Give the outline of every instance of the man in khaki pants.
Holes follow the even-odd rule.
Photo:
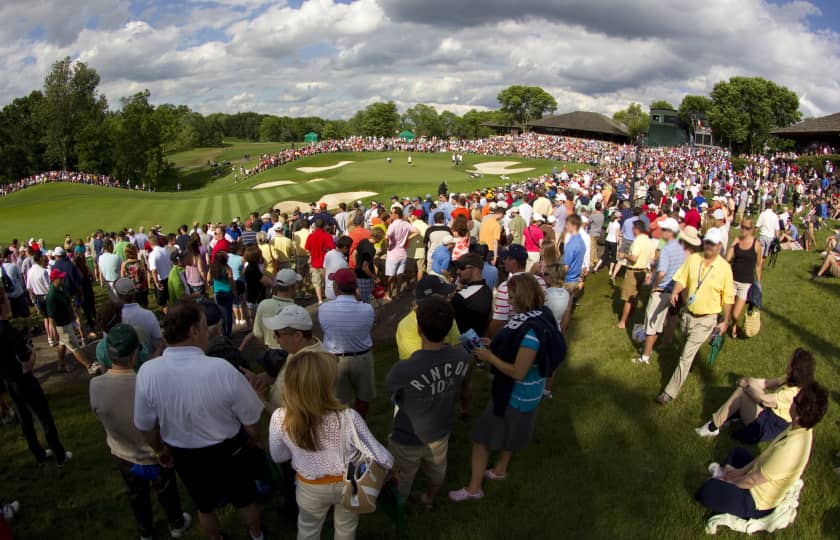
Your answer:
[[[685,343],[678,365],[664,390],[656,399],[658,403],[664,405],[676,398],[689,373],[697,352],[704,342],[707,341],[716,327],[725,336],[730,321],[735,295],[731,265],[719,255],[722,238],[720,229],[712,228],[704,235],[703,252],[690,255],[674,276],[675,285],[671,297],[671,304],[675,306],[681,293],[686,292],[686,311],[683,317],[682,327]],[[718,324],[718,316],[723,311],[723,320]]]

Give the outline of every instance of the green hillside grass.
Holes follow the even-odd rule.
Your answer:
[[[460,168],[453,168],[448,154],[414,154],[414,167],[408,169],[404,153],[392,153],[393,163],[389,166],[386,162],[387,153],[333,153],[310,157],[272,169],[234,185],[232,174],[216,180],[204,188],[190,191],[148,193],[73,184],[51,184],[29,188],[0,200],[0,229],[6,239],[44,238],[48,245],[57,244],[67,232],[74,238],[85,237],[97,228],[114,230],[124,227],[136,227],[160,224],[170,231],[185,223],[214,220],[228,221],[237,216],[245,217],[250,211],[262,211],[283,200],[316,201],[324,194],[357,191],[371,191],[379,193],[378,199],[387,200],[392,195],[422,195],[435,192],[439,183],[445,179],[453,191],[467,191],[486,186],[494,186],[504,183],[498,176],[487,175],[477,180],[470,179],[467,172],[475,163],[504,160],[521,162],[517,167],[534,167],[534,171],[511,176],[511,181],[551,171],[558,162],[515,158],[468,156]],[[341,161],[355,161],[345,167],[322,172],[305,174],[296,170],[300,167],[333,165]],[[279,180],[295,181],[295,184],[257,190],[252,188],[262,183]],[[240,155],[246,146],[237,146],[235,151]],[[325,178],[322,182],[308,183],[313,178]],[[571,171],[580,166],[566,165]]]

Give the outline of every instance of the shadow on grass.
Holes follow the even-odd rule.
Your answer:
[[[792,329],[805,344],[807,348],[818,352],[828,358],[837,358],[840,354],[840,347],[815,333],[811,330],[794,321],[790,318],[769,308],[764,307],[763,314],[772,318],[782,325]],[[835,361],[828,364],[836,371],[840,372],[840,369]]]

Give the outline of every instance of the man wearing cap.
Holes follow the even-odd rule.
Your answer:
[[[323,302],[324,298],[323,290],[324,286],[324,258],[329,251],[335,248],[335,244],[331,235],[326,232],[326,223],[322,217],[317,217],[314,222],[314,230],[310,233],[306,239],[305,248],[310,255],[310,275],[312,283],[315,288],[316,294],[319,304]]]
[[[272,217],[270,213],[264,213],[261,217],[261,224],[259,230],[267,233],[272,227]]]
[[[136,377],[135,369],[140,342],[135,329],[127,324],[118,324],[110,329],[105,340],[111,367],[106,374],[92,379],[89,388],[91,409],[102,424],[106,433],[106,442],[126,485],[129,500],[136,522],[138,532],[141,538],[152,538],[154,530],[154,518],[150,494],[153,488],[161,505],[167,516],[171,534],[177,539],[190,524],[193,518],[182,510],[174,469],[158,466],[158,460],[154,451],[134,424],[134,408]],[[153,474],[153,478],[140,475],[141,468]]]
[[[364,418],[367,414],[369,404],[375,397],[376,393],[371,331],[374,323],[374,311],[371,305],[357,300],[355,295],[357,284],[355,272],[348,268],[343,268],[332,275],[336,296],[335,300],[322,304],[318,311],[318,319],[322,329],[324,349],[337,356],[339,360],[336,384],[336,397],[343,403],[350,404],[354,397],[353,407]]]
[[[508,228],[511,244],[516,244],[524,247],[524,232],[527,225],[525,221],[520,214],[519,207],[511,207],[510,212],[511,218],[508,224]],[[501,206],[502,202],[500,205],[503,209],[508,205]]]
[[[621,320],[617,323],[617,328],[624,329],[635,306],[649,266],[655,254],[655,249],[647,234],[645,223],[641,219],[633,223],[634,233],[634,239],[629,252],[625,257],[627,264],[627,269],[622,283],[621,298],[624,302]]]
[[[683,332],[685,343],[678,365],[664,390],[657,398],[657,402],[664,405],[676,398],[689,373],[697,352],[703,343],[707,341],[716,327],[720,335],[725,335],[730,323],[735,294],[732,270],[730,265],[720,254],[721,235],[719,229],[713,228],[706,233],[703,243],[703,252],[689,255],[673,278],[675,284],[671,297],[671,305],[676,305],[680,295],[684,290],[686,295],[686,312],[683,317]],[[722,311],[723,319],[717,322]]]
[[[492,319],[488,327],[487,336],[491,338],[506,324],[509,318],[511,309],[509,302],[508,288],[507,287],[508,282],[506,281],[498,286],[494,303]],[[528,254],[523,246],[517,244],[513,244],[508,248],[507,255],[504,259],[504,268],[508,275],[508,279],[513,276],[527,271],[526,266],[528,262]],[[540,276],[536,275],[535,276],[544,292],[546,288],[544,279]]]
[[[150,273],[155,287],[156,299],[158,306],[160,306],[164,314],[167,313],[169,297],[168,284],[168,278],[172,267],[169,255],[166,249],[160,245],[157,237],[153,235],[149,240],[152,250],[148,257]],[[217,239],[217,247],[222,243],[228,243],[224,238],[218,239],[223,228],[219,227],[216,229]],[[216,251],[214,247],[214,256]]]
[[[527,268],[529,270],[540,261],[541,255],[541,245],[544,237],[544,233],[541,227],[544,222],[544,217],[538,213],[534,213],[530,225],[524,230],[524,245],[528,255]]]
[[[313,324],[311,317],[306,309],[296,304],[292,304],[277,314],[263,319],[262,324],[266,330],[273,333],[275,341],[288,353],[287,362],[289,357],[302,352],[325,352],[324,345],[318,338],[314,337],[312,332]],[[283,405],[283,370],[281,369],[277,375],[276,379],[271,387],[269,401],[272,407],[279,407]]]
[[[430,274],[435,276],[448,282],[452,280],[449,270],[452,258],[452,254],[455,244],[455,238],[448,234],[442,238],[441,243],[432,253],[431,260]]]
[[[284,269],[277,273],[271,297],[261,301],[256,310],[252,332],[255,337],[261,340],[268,349],[283,349],[276,339],[274,332],[266,329],[263,325],[265,319],[276,315],[285,309],[295,304],[294,300],[299,283],[302,282],[302,276],[291,269]]]
[[[55,455],[60,466],[73,456],[64,449],[59,437],[48,402],[39,382],[32,372],[37,358],[29,336],[20,332],[10,324],[11,309],[5,289],[0,286],[0,381],[5,380],[5,386],[18,412],[21,428],[29,449],[39,463],[43,463],[49,455]],[[43,431],[49,450],[45,451],[39,442],[32,416],[33,414],[37,417]]]
[[[658,259],[656,273],[651,284],[651,294],[645,311],[645,339],[644,348],[641,356],[632,361],[643,364],[649,364],[650,357],[659,334],[663,332],[670,305],[670,298],[674,285],[673,276],[686,260],[685,251],[677,239],[679,225],[675,219],[669,217],[659,222],[661,237],[665,242]]]
[[[87,361],[81,351],[81,345],[74,326],[75,317],[70,298],[64,288],[66,274],[60,270],[54,269],[50,271],[49,277],[51,284],[46,297],[46,316],[52,319],[58,338],[58,353],[59,371],[66,371],[65,356],[68,349],[77,361],[89,370],[90,374],[96,374],[98,366],[94,366]]]
[[[151,357],[159,356],[163,349],[164,344],[159,323],[153,312],[139,305],[136,301],[136,292],[135,285],[131,279],[126,276],[117,280],[114,286],[118,299],[123,305],[121,313],[123,323],[128,324],[137,329],[145,346]]]
[[[55,261],[52,268],[59,270],[65,274],[63,289],[73,301],[76,308],[80,307],[82,291],[81,286],[82,278],[79,270],[68,256],[64,248],[60,247],[56,247],[53,252],[55,256]]]
[[[417,208],[408,216],[408,221],[414,230],[409,236],[408,245],[408,258],[414,261],[416,268],[416,282],[423,278],[426,267],[426,259],[425,236],[426,232],[429,227],[423,219],[424,214],[422,208]]]
[[[157,455],[159,463],[165,467],[174,467],[199,510],[199,518],[205,532],[211,538],[220,538],[220,524],[215,511],[223,497],[239,510],[253,540],[263,540],[259,507],[246,446],[259,440],[259,422],[264,405],[244,376],[225,360],[204,355],[208,340],[207,322],[202,308],[197,303],[180,303],[173,306],[164,320],[164,333],[168,347],[160,358],[143,364],[137,375],[134,405],[134,423]]]
[[[352,243],[352,239],[348,236],[343,236],[337,239],[335,248],[329,251],[326,255],[324,261],[325,287],[325,295],[328,300],[334,300],[336,295],[331,276],[340,269],[349,268],[348,257]]]

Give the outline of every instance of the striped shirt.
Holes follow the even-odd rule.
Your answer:
[[[368,350],[372,347],[371,329],[374,323],[374,311],[372,305],[356,300],[353,295],[341,294],[336,299],[323,303],[318,310],[318,318],[324,335],[323,340],[324,349],[332,354],[356,353]]]
[[[499,285],[496,295],[494,305],[493,320],[508,321],[511,310],[507,286],[507,281],[506,281]],[[534,275],[544,292],[546,289],[545,280],[540,276]],[[512,274],[509,277],[516,275],[523,272]]]
[[[657,268],[657,273],[664,274],[662,279],[659,283],[658,287],[669,292],[673,287],[673,276],[682,265],[686,256],[683,248],[675,238],[667,242],[660,252]]]

